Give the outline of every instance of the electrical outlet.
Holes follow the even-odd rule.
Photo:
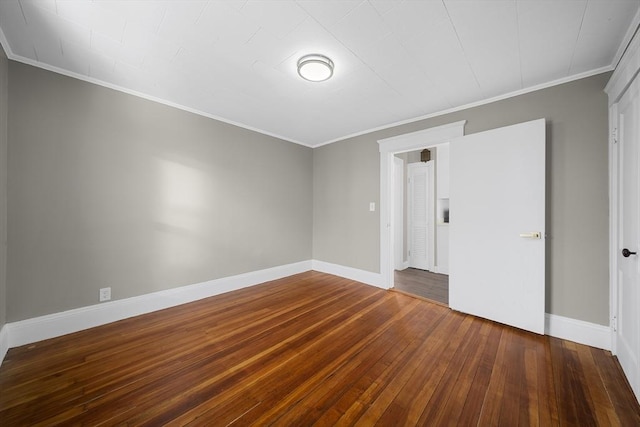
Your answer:
[[[99,291],[99,302],[108,301],[111,299],[111,288],[109,287],[105,287],[107,288],[101,288]]]

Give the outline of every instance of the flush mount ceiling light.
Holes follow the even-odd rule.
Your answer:
[[[297,63],[298,73],[304,79],[314,82],[319,82],[327,80],[333,75],[334,65],[333,61],[329,58],[323,55],[317,54],[309,54],[311,55],[306,55],[300,58]]]

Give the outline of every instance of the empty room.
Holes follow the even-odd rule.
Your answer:
[[[0,0],[0,426],[106,425],[280,425],[640,426],[640,62],[640,0]]]

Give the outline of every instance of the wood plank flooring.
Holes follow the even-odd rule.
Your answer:
[[[0,368],[0,426],[74,425],[187,425],[191,426],[262,425],[297,426],[368,425],[443,425],[640,426],[640,409],[614,358],[609,352],[522,331],[452,311],[445,307],[318,272],[310,272],[11,350]]]
[[[404,270],[396,270],[394,278],[394,288],[399,291],[408,293],[447,305],[449,296],[448,287],[448,275],[440,274],[413,268],[408,268]]]

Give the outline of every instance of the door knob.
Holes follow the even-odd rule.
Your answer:
[[[626,248],[625,247],[622,251],[622,254],[625,258],[630,256],[631,255],[636,255],[637,253],[638,252],[633,252]]]
[[[520,233],[519,236],[519,237],[523,238],[536,239],[540,239],[541,237],[541,233],[539,232],[528,232],[524,233]]]

